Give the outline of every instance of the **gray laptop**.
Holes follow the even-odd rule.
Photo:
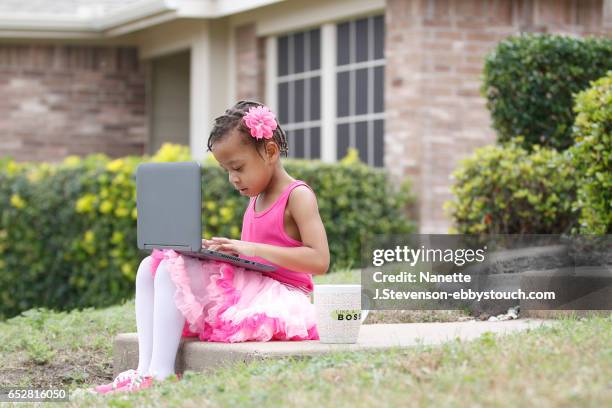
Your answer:
[[[213,251],[202,247],[202,196],[201,169],[199,162],[153,162],[140,164],[136,169],[137,221],[137,247],[142,250],[163,249],[172,249],[179,253],[198,258],[222,261],[253,270],[268,272],[277,270],[274,266],[252,261],[217,251]]]

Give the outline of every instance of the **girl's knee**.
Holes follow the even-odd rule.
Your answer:
[[[147,256],[141,260],[139,268],[148,267],[146,266],[150,267],[153,261],[153,259],[151,255]]]
[[[151,256],[147,256],[141,261],[137,271],[136,280],[137,282],[142,280],[145,279],[152,279],[151,269],[152,267],[153,260]]]
[[[165,280],[166,281],[170,280],[170,266],[171,264],[169,260],[165,259],[159,263],[159,265],[156,271],[155,280],[156,282],[161,280]]]

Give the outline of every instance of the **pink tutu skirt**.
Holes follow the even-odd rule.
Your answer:
[[[319,336],[316,328],[314,307],[307,294],[284,284],[261,273],[220,261],[211,261],[182,255],[171,249],[153,250],[151,272],[154,277],[161,260],[168,259],[170,275],[177,288],[174,298],[177,307],[186,319],[182,337],[198,337],[202,341],[232,343],[250,341],[285,341],[318,340]]]

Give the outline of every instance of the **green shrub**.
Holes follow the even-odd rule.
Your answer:
[[[20,163],[9,160],[0,160],[0,207],[2,214],[0,221],[0,318],[12,316],[33,307],[48,307],[62,310],[93,306],[108,306],[133,296],[135,277],[139,263],[148,253],[137,249],[136,241],[135,168],[143,161],[191,161],[188,149],[180,146],[164,145],[154,157],[128,157],[112,160],[103,155],[92,155],[82,160],[77,157],[69,157],[59,165]],[[375,169],[354,160],[346,160],[338,165],[314,161],[285,160],[285,168],[293,177],[304,180],[316,191],[321,215],[325,225],[331,254],[331,269],[359,265],[361,240],[365,233],[406,233],[415,231],[415,225],[404,216],[403,208],[412,200],[408,183],[399,191],[389,183],[383,170]],[[204,237],[223,236],[239,239],[243,212],[248,200],[235,191],[227,181],[226,173],[211,159],[203,162],[203,187]]]
[[[573,144],[572,129],[575,115],[573,111],[573,94],[588,88],[589,82],[605,75],[608,70],[612,69],[612,40],[604,38],[588,38],[580,39],[562,36],[535,34],[527,34],[509,38],[499,43],[494,51],[486,57],[484,69],[484,79],[481,91],[487,99],[487,106],[492,116],[493,126],[497,132],[499,142],[505,142],[516,136],[524,136],[523,146],[528,149],[534,144],[563,150]]]
[[[477,149],[473,155],[461,161],[460,166],[451,176],[456,180],[451,188],[456,200],[446,202],[444,207],[456,225],[450,232],[469,234],[554,234],[568,232],[576,225],[577,216],[571,205],[575,199],[576,182],[567,152],[560,153],[553,149],[540,148],[537,144],[533,146],[534,150],[531,154],[520,145],[524,142],[520,137],[501,145],[490,145]]]
[[[580,93],[576,97],[575,111],[577,115],[574,129],[575,145],[570,148],[570,152],[579,177],[576,206],[580,209],[580,229],[582,233],[603,234],[608,234],[612,232],[612,175],[610,158],[612,150],[612,70],[606,76],[593,83],[591,88]]]

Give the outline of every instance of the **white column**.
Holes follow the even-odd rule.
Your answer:
[[[335,162],[337,145],[336,136],[336,127],[335,123],[336,115],[336,75],[335,71],[336,59],[336,25],[332,23],[327,23],[321,26],[321,128],[321,159],[325,162]]]
[[[277,36],[271,35],[266,38],[266,86],[265,103],[272,111],[276,113],[278,112],[277,89],[276,83],[277,75]]]
[[[191,49],[190,114],[190,146],[192,159],[197,160],[202,160],[205,156],[206,145],[207,137],[210,131],[209,127],[212,122],[210,104],[210,92],[211,88],[210,75],[210,48],[208,22],[204,21],[202,28],[198,33],[194,35]]]
[[[228,102],[227,107],[233,106],[237,101],[237,84],[236,61],[236,37],[235,35],[236,27],[230,24],[228,32],[228,44],[229,42],[228,51],[228,68],[227,66],[228,80],[227,88],[228,90]]]

